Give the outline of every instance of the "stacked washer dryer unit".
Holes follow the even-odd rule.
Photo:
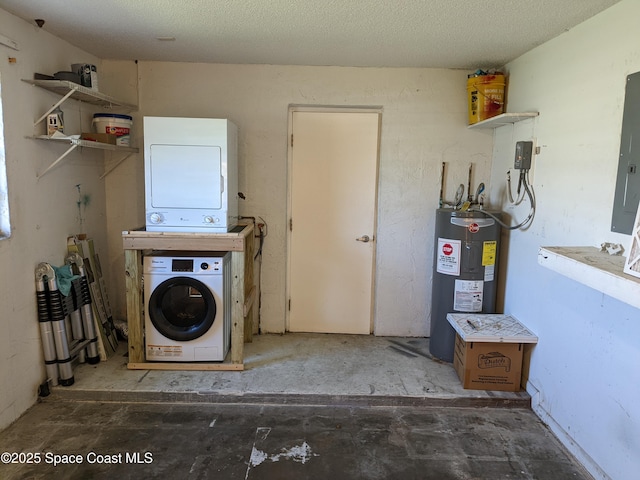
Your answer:
[[[227,119],[216,119],[165,117],[144,117],[145,188],[146,230],[158,232],[209,233],[226,233],[236,225],[238,214],[237,179],[237,127]],[[146,360],[150,361],[179,362],[224,361],[230,347],[231,315],[231,277],[230,252],[154,252],[143,259]]]

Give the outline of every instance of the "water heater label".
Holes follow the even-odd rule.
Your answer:
[[[497,242],[495,241],[483,241],[482,262],[482,266],[492,266],[496,264]]]
[[[461,240],[438,238],[437,256],[436,260],[437,272],[444,274],[458,276],[460,275],[460,262]]]
[[[495,265],[489,265],[485,267],[484,277],[484,281],[486,282],[493,281],[495,276]]]
[[[455,283],[454,302],[453,309],[460,312],[481,312],[483,303],[483,290],[484,282],[480,280],[457,280],[456,278]]]

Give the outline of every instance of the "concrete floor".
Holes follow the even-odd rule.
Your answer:
[[[292,334],[284,336],[264,335],[245,345],[245,372],[190,372],[127,370],[126,346],[113,358],[96,366],[82,365],[75,369],[75,385],[57,388],[0,435],[0,452],[17,452],[18,462],[31,453],[32,463],[0,464],[0,479],[30,478],[98,479],[102,478],[285,479],[531,479],[591,479],[529,408],[527,392],[491,392],[463,390],[451,365],[429,359],[427,340],[360,336]],[[72,454],[83,463],[53,465],[53,461],[69,462]]]
[[[435,361],[430,357],[427,338],[397,338],[356,335],[297,334],[254,336],[253,342],[245,344],[245,372],[216,371],[127,370],[126,344],[122,342],[119,352],[108,361],[94,366],[82,365],[75,369],[75,383],[72,387],[58,388],[56,394],[68,399],[115,401],[243,402],[324,404],[340,402],[364,405],[425,405],[492,406],[497,405],[530,406],[530,396],[525,392],[492,392],[463,389],[451,364]]]

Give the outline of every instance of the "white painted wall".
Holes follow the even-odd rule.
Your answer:
[[[85,220],[84,232],[95,238],[98,250],[106,249],[105,184],[98,178],[103,168],[102,154],[94,152],[72,153],[65,162],[37,181],[36,175],[57,158],[66,147],[29,139],[24,136],[43,133],[43,125],[34,130],[33,122],[61,97],[22,82],[21,78],[32,78],[35,72],[51,74],[63,70],[69,70],[72,63],[85,62],[100,65],[98,59],[5,12],[0,9],[0,33],[18,43],[19,52],[0,45],[3,57],[0,66],[0,76],[4,117],[7,172],[12,232],[11,238],[0,241],[0,403],[0,430],[8,425],[36,401],[38,386],[45,378],[35,297],[35,267],[42,261],[58,266],[64,264],[67,236],[80,232],[77,183],[81,185],[81,193],[89,197],[89,203],[81,212]],[[65,104],[62,108],[65,114],[66,130],[79,133],[82,115],[77,104]],[[82,123],[83,128],[90,128],[90,120]],[[15,57],[16,63],[8,63],[7,57]]]
[[[438,203],[441,162],[449,162],[447,197],[453,199],[456,186],[466,182],[469,162],[476,168],[475,183],[488,182],[492,135],[467,129],[466,72],[434,69],[394,69],[228,65],[142,62],[139,66],[140,101],[135,123],[140,126],[142,115],[210,117],[227,117],[239,126],[239,188],[248,198],[240,203],[240,215],[264,217],[268,224],[268,236],[265,243],[262,276],[262,332],[282,332],[285,328],[285,309],[287,174],[287,112],[290,104],[356,106],[381,106],[383,110],[381,141],[377,245],[376,296],[374,327],[376,335],[424,336],[429,332],[434,213]],[[110,176],[108,187],[110,257],[114,261],[111,278],[121,282],[116,290],[124,293],[124,282],[121,231],[144,226],[143,159],[139,154],[137,159],[128,161]],[[106,69],[119,68],[127,72],[130,66],[105,61]],[[118,297],[119,314],[124,316],[124,297]],[[141,131],[137,130],[136,143],[142,144]]]
[[[509,243],[505,296],[505,312],[511,313],[539,335],[540,341],[533,351],[528,389],[532,395],[536,411],[597,478],[628,479],[637,477],[640,470],[640,341],[640,311],[538,265],[537,254],[539,246],[598,246],[605,241],[628,244],[630,236],[609,232],[617,168],[626,76],[640,70],[640,33],[635,22],[640,16],[640,3],[635,0],[624,0],[615,6],[557,38],[522,56],[508,65],[509,81],[508,110],[513,112],[533,110],[541,112],[539,117],[516,125],[502,127],[496,131],[491,185],[504,184],[505,173],[513,164],[515,142],[536,137],[542,151],[535,159],[533,175],[538,204],[536,219],[528,231],[511,233]],[[501,203],[503,192],[493,187],[490,200]],[[525,214],[526,206],[509,212],[520,220]]]

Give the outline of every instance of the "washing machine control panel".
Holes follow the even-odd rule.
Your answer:
[[[218,274],[222,273],[223,259],[218,257],[170,257],[154,256],[152,257],[144,257],[144,270],[148,273],[189,273],[196,274],[200,273],[213,274]]]
[[[208,258],[206,261],[201,259],[190,259],[172,258],[171,272],[190,272],[195,273],[211,271],[212,272],[217,272],[221,270],[222,260],[218,259]]]

